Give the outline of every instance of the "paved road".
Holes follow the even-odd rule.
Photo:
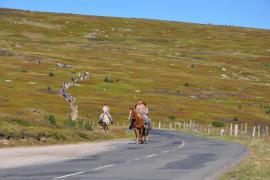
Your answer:
[[[239,160],[242,156],[246,154],[246,148],[240,144],[230,143],[189,136],[174,132],[160,131],[156,130],[152,132],[151,141],[146,144],[136,144],[132,141],[128,142],[116,143],[112,151],[104,152],[90,156],[83,157],[55,163],[31,166],[21,168],[5,169],[0,169],[0,180],[41,180],[45,179],[90,180],[138,180],[142,179],[149,180],[162,180],[173,179],[171,180],[181,179],[186,180],[217,179],[216,175],[224,168],[229,166]]]

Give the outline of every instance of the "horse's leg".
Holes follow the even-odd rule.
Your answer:
[[[134,130],[136,138],[136,142],[140,141],[139,140],[139,138],[138,131],[135,127]]]
[[[136,129],[136,132],[137,136],[136,134],[137,141],[139,144],[140,138],[140,130],[138,129]]]
[[[146,141],[149,141],[149,129],[147,127],[145,130],[146,134],[145,132]]]
[[[145,128],[142,128],[142,137],[144,141],[146,141],[146,137],[145,139],[146,135],[145,132],[146,134]]]
[[[142,137],[145,142],[146,140],[146,128],[144,128],[146,127],[142,128]]]
[[[144,143],[143,130],[143,128],[141,128],[139,133],[140,135],[140,139],[141,143]]]
[[[102,124],[102,128],[104,132],[105,134],[106,132],[105,125],[104,121]]]
[[[146,129],[146,141],[149,141],[149,129]]]
[[[107,125],[104,121],[103,125],[103,129],[105,134],[109,133],[107,131]]]

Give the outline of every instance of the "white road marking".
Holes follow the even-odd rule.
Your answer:
[[[53,179],[59,179],[68,177],[80,174],[85,173],[83,172],[78,172],[76,173],[70,174],[62,176],[60,176]]]
[[[144,157],[147,158],[153,157],[159,155],[157,154],[152,154]]]
[[[182,141],[182,144],[177,148],[179,149],[183,148],[185,144],[185,141]]]
[[[53,178],[56,179],[60,179],[72,176],[78,175],[86,172],[78,172],[76,173],[70,174],[57,177]],[[116,166],[113,164],[109,164],[111,165],[107,165],[95,168],[92,170],[99,170],[101,169]],[[144,158],[148,158],[158,156],[158,154],[153,154],[149,155],[144,157]],[[165,150],[160,153],[165,153],[176,150],[174,147],[173,149],[169,150]],[[183,140],[182,143],[178,148],[179,149],[183,148],[185,144],[185,143]],[[127,160],[126,163],[129,163],[133,161]],[[133,160],[136,161],[141,160],[137,158],[135,159]],[[72,159],[74,158],[69,158]]]
[[[171,150],[166,150],[162,151],[162,153],[166,153],[170,151]]]
[[[101,167],[94,168],[94,170],[100,170],[101,169],[110,167],[115,166],[114,164],[110,164],[110,165],[101,166]]]

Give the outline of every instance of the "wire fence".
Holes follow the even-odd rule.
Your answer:
[[[211,125],[200,124],[200,123],[191,120],[191,121],[174,122],[158,121],[153,121],[152,124],[153,129],[168,130],[177,130],[193,132],[198,133],[204,135],[217,135],[222,136],[227,135],[235,137],[242,136],[246,136],[256,138],[254,137],[258,137],[269,136],[269,126],[265,125],[266,126],[260,125],[251,125],[247,123],[227,123],[222,127],[215,127]],[[131,123],[125,122],[115,122],[115,123],[111,125],[111,127],[128,128],[130,124]],[[101,126],[98,123],[92,122],[92,128],[99,127]]]

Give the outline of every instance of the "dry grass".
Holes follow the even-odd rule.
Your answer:
[[[234,140],[234,141],[245,144],[248,148],[249,149],[249,153],[247,157],[237,165],[234,167],[220,178],[222,180],[232,179],[239,180],[268,180],[270,176],[270,136],[256,139],[243,139]]]
[[[208,138],[238,143],[242,144],[246,146],[248,150],[248,154],[238,163],[232,167],[229,167],[225,172],[220,175],[219,179],[222,180],[268,180],[270,176],[270,136],[257,137],[253,138],[250,136],[241,136],[241,135],[237,137],[226,135],[221,136],[212,134],[208,135],[203,135],[193,131],[187,130],[180,130],[181,132],[192,135],[197,136],[202,136]]]
[[[90,121],[97,121],[103,104],[109,102],[112,114],[116,122],[126,121],[128,114],[128,109],[139,99],[145,100],[150,108],[151,117],[154,121],[167,120],[169,116],[175,116],[177,120],[194,120],[205,124],[217,119],[227,121],[236,115],[242,122],[257,123],[269,123],[270,116],[266,113],[270,100],[269,82],[270,74],[270,31],[235,27],[215,26],[148,20],[98,17],[63,14],[38,13],[34,12],[0,9],[1,16],[0,23],[0,117],[14,117],[27,120],[34,123],[41,123],[45,114],[55,114],[59,126],[63,124],[69,112],[69,105],[57,95],[49,93],[45,89],[59,90],[63,81],[67,81],[74,76],[74,72],[89,71],[92,75],[92,80],[81,83],[81,87],[72,87],[70,91],[72,95],[78,98],[80,118]],[[67,72],[54,66],[59,62],[73,65],[73,69]],[[35,64],[34,60],[38,57],[43,59],[42,64]],[[105,77],[111,78],[115,82],[111,83],[103,82]],[[55,77],[47,76],[51,71]],[[28,84],[35,81],[36,85]],[[5,82],[9,79],[13,82]]]

